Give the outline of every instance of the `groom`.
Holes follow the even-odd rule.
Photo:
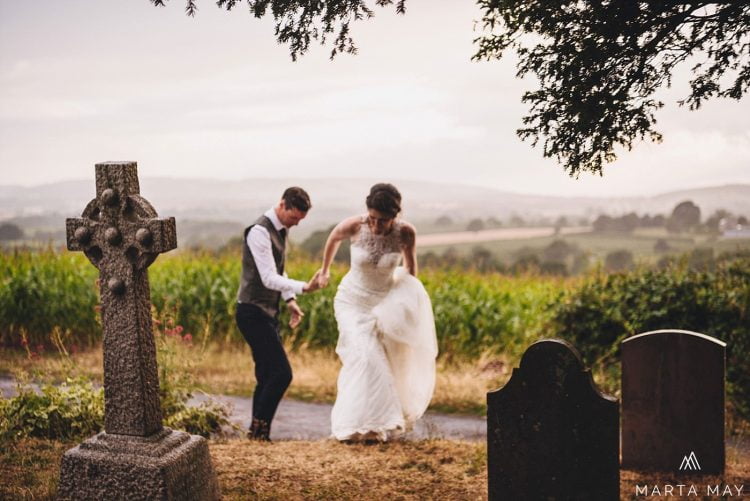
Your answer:
[[[253,397],[252,423],[247,436],[251,439],[269,441],[270,426],[278,405],[292,378],[292,372],[279,333],[278,317],[280,298],[285,301],[290,312],[290,327],[296,328],[304,315],[296,301],[296,295],[317,290],[319,286],[316,273],[308,283],[289,279],[284,271],[286,242],[288,230],[299,223],[311,208],[310,197],[301,187],[291,187],[285,190],[279,203],[267,211],[245,230],[242,255],[242,271],[239,288],[236,321],[239,329],[250,347],[255,364],[256,386]]]

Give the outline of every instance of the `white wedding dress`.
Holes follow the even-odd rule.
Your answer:
[[[430,300],[421,282],[398,265],[401,258],[401,222],[395,221],[393,230],[385,235],[374,235],[364,221],[351,246],[351,267],[340,283],[334,302],[334,307],[339,333],[336,351],[343,365],[338,378],[338,392],[331,416],[333,437],[339,440],[377,439],[383,441],[393,438],[410,429],[414,422],[423,415],[432,397],[435,381],[435,359],[438,353],[433,314]]]

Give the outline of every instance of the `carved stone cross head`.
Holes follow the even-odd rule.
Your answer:
[[[88,203],[80,218],[68,218],[66,224],[68,249],[72,251],[81,250],[102,273],[109,276],[108,287],[116,294],[123,292],[128,277],[120,275],[127,270],[140,271],[145,270],[159,254],[176,248],[176,230],[174,218],[158,219],[156,211],[147,200],[140,196],[136,162],[111,162],[96,165],[96,197]]]

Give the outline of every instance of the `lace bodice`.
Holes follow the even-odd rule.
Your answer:
[[[359,302],[367,308],[389,290],[393,282],[393,272],[400,263],[402,245],[401,236],[402,222],[396,221],[391,231],[384,235],[373,234],[367,224],[363,222],[357,235],[352,241],[351,250],[351,268],[342,281],[339,291],[340,295],[354,302]]]
[[[400,220],[395,221],[391,230],[388,234],[380,235],[374,234],[367,223],[366,218],[363,219],[359,232],[352,243],[352,247],[359,247],[366,251],[367,258],[373,265],[377,265],[383,256],[390,253],[400,253],[402,246],[401,237],[403,224]]]

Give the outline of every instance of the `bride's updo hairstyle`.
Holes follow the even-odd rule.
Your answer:
[[[392,219],[396,217],[401,212],[401,195],[396,187],[388,183],[380,183],[373,185],[366,199],[366,205],[368,209],[373,209]]]

